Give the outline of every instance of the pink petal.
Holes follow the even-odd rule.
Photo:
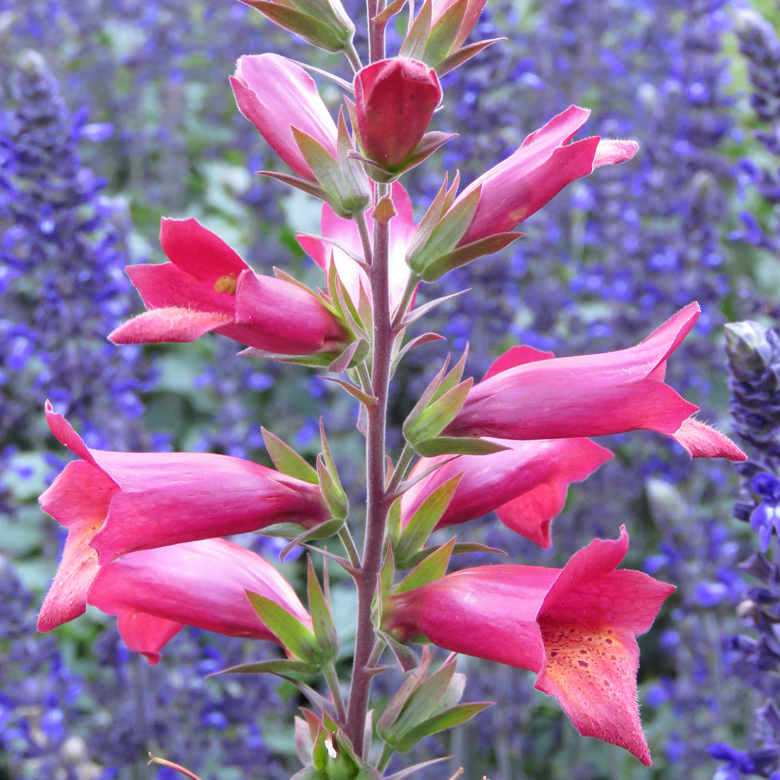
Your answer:
[[[527,149],[532,147],[543,152],[550,152],[556,148],[567,144],[590,117],[591,110],[572,105],[564,111],[546,123],[543,127],[527,136],[519,149]]]
[[[166,256],[181,270],[212,288],[215,282],[221,277],[228,275],[238,276],[242,271],[249,269],[247,265],[231,247],[214,233],[206,228],[193,218],[179,220],[163,218],[161,225],[160,241]]]
[[[109,340],[116,344],[171,342],[175,343],[195,341],[202,336],[225,325],[232,323],[232,316],[216,312],[201,311],[183,308],[161,308],[145,312],[122,324],[108,336]]]
[[[130,553],[101,568],[89,593],[88,602],[107,613],[120,615],[141,613],[174,623],[188,625],[222,634],[278,641],[260,620],[245,595],[247,590],[270,598],[306,624],[311,625],[309,616],[290,585],[276,569],[257,554],[222,539],[211,539]]]
[[[85,612],[87,594],[98,571],[97,555],[90,545],[93,535],[105,518],[85,517],[82,523],[70,527],[58,570],[44,601],[38,617],[37,626],[39,631],[46,632],[74,619]]]
[[[147,264],[127,267],[125,270],[141,296],[147,309],[159,309],[168,308],[194,310],[233,316],[235,307],[235,297],[215,291],[213,283],[203,282],[183,271],[171,262],[155,265]]]
[[[321,269],[327,273],[327,271],[330,254],[333,250],[332,245],[318,238],[299,234],[296,239],[303,250],[307,254],[314,260]],[[328,205],[324,203],[323,208]]]
[[[638,669],[639,651],[635,638],[627,631],[581,626],[574,628],[568,623],[547,622],[541,628],[547,659],[547,666],[537,679],[534,687],[549,695],[556,697],[578,731],[584,736],[591,736],[626,749],[647,766],[651,765],[650,753],[643,734],[636,701],[636,677]]]
[[[628,161],[634,157],[639,148],[639,144],[634,141],[627,141],[603,139],[599,142],[593,164],[594,169],[602,166],[618,164]]]
[[[323,350],[326,346],[342,344],[348,335],[332,315],[311,293],[288,281],[247,272],[239,280],[236,296],[236,325],[241,326],[242,340],[251,346],[271,352],[295,355],[311,354]],[[235,329],[229,335],[238,339]]]
[[[732,461],[741,462],[747,460],[747,455],[740,450],[732,441],[722,434],[698,420],[690,418],[683,422],[678,431],[672,437],[682,445],[692,458],[715,458],[722,457]]]
[[[554,358],[554,353],[541,351],[529,346],[513,346],[493,362],[483,378],[483,381],[507,370],[522,365],[543,360],[548,360]]]
[[[161,658],[160,650],[174,637],[180,632],[184,625],[177,622],[159,618],[145,613],[128,611],[121,613],[118,617],[117,627],[120,635],[129,650],[143,654],[147,659],[150,665],[157,665]]]
[[[300,176],[313,182],[315,178],[299,149],[291,131],[291,125],[314,138],[336,159],[337,128],[317,91],[315,83],[305,70],[288,59],[275,54],[266,54],[257,56],[244,56],[239,59],[235,76],[230,79],[241,114],[253,123],[278,155]]]
[[[92,451],[101,468],[122,488],[112,499],[106,522],[91,542],[103,564],[129,552],[219,536],[251,532],[275,523],[288,521],[314,525],[326,518],[326,512],[317,487],[291,478],[283,477],[273,470],[241,459],[207,453],[121,453]]]
[[[46,421],[51,431],[60,443],[72,452],[87,462],[97,466],[95,461],[82,439],[62,415],[54,412],[51,403],[47,400],[45,404],[45,415]]]

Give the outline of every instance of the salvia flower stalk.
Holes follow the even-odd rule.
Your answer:
[[[339,2],[328,0],[247,0],[270,19],[315,46],[344,53],[356,74],[352,82],[312,67],[330,86],[321,92],[303,65],[274,53],[242,56],[230,81],[239,109],[292,173],[274,169],[261,172],[322,201],[321,235],[299,235],[300,245],[324,271],[322,289],[310,290],[289,274],[264,275],[250,268],[235,251],[194,219],[162,221],[161,244],[170,262],[127,269],[148,310],[111,333],[114,343],[189,342],[211,331],[248,346],[243,356],[317,366],[360,404],[356,427],[365,438],[366,501],[361,544],[352,535],[358,528],[322,423],[319,454],[311,463],[275,435],[262,430],[274,469],[234,457],[205,453],[121,453],[89,449],[59,413],[45,409],[53,434],[76,455],[41,498],[41,505],[69,531],[61,562],[41,611],[39,627],[46,631],[81,615],[88,603],[117,617],[125,644],[154,661],[183,626],[279,643],[286,656],[234,666],[222,673],[281,674],[309,700],[296,727],[299,780],[379,780],[395,753],[406,753],[425,737],[468,722],[489,704],[462,700],[467,688],[454,654],[439,664],[428,648],[419,656],[410,645],[418,641],[536,673],[536,687],[557,699],[580,733],[624,747],[645,764],[651,763],[636,704],[637,636],[647,631],[673,588],[642,573],[617,569],[629,546],[625,528],[617,541],[594,540],[560,569],[517,564],[485,565],[447,573],[452,555],[496,549],[431,538],[436,529],[454,528],[495,510],[502,523],[545,548],[552,545],[551,519],[562,510],[569,484],[585,479],[612,458],[611,451],[587,438],[649,429],[673,437],[695,457],[746,457],[727,437],[693,418],[698,409],[664,382],[666,363],[696,322],[699,306],[691,303],[634,348],[609,353],[561,358],[519,345],[502,354],[479,384],[466,375],[466,354],[451,367],[449,357],[417,399],[402,426],[403,448],[394,458],[387,448],[390,381],[409,351],[444,337],[434,332],[409,337],[408,329],[451,295],[418,303],[417,290],[476,258],[497,252],[520,236],[513,229],[573,181],[605,166],[629,161],[638,150],[635,142],[594,137],[572,142],[590,113],[574,105],[527,138],[518,150],[459,193],[459,175],[446,176],[420,222],[415,224],[410,197],[397,179],[453,137],[429,126],[444,96],[439,78],[492,42],[465,44],[482,11],[484,0],[427,1],[416,11],[399,52],[388,53],[384,28],[406,3],[368,1],[368,62],[353,46],[354,26]],[[248,532],[285,537],[281,558],[300,545],[309,551],[306,606],[268,562],[223,537]],[[349,686],[340,680],[342,646],[331,608],[328,566],[313,563],[319,554],[352,577],[358,596]],[[407,675],[371,728],[371,684],[390,652]],[[340,94],[339,114],[322,99]]]

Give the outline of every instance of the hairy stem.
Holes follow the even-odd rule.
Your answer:
[[[389,224],[374,221],[373,259],[370,276],[374,325],[373,334],[373,357],[371,375],[373,393],[377,400],[367,410],[366,466],[367,472],[367,504],[365,537],[361,570],[357,583],[358,597],[358,620],[352,681],[347,716],[346,732],[357,752],[361,751],[372,676],[369,662],[376,643],[372,619],[372,604],[381,567],[388,507],[385,485],[385,447],[387,404],[392,338],[389,305],[388,263],[389,247]],[[376,185],[376,199],[383,197],[388,189],[385,185]]]
[[[353,217],[356,224],[360,238],[363,254],[364,261],[367,266],[371,266],[373,261],[373,251],[370,239],[366,217],[363,211]]]
[[[355,73],[356,73],[363,67],[358,53],[353,42],[350,42],[348,47],[345,49],[345,53]]]

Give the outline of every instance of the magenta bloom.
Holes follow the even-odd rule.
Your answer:
[[[698,409],[664,383],[666,361],[693,327],[700,313],[699,305],[692,302],[635,347],[608,353],[561,358],[527,348],[513,348],[499,359],[483,381],[472,388],[461,411],[444,433],[449,436],[493,436],[521,440],[584,437],[614,434],[635,430],[653,430],[675,438],[693,457],[724,457],[738,462],[747,458],[727,437],[691,417]]]
[[[358,135],[364,154],[390,171],[394,171],[404,164],[417,146],[429,126],[435,109],[442,97],[442,90],[434,70],[423,63],[415,60],[399,57],[376,62],[364,68],[357,73],[354,80]]]
[[[393,182],[392,187],[392,199],[397,215],[390,220],[389,272],[390,306],[392,311],[402,298],[410,273],[405,257],[406,251],[416,231],[409,195],[399,182]],[[300,234],[297,238],[301,246],[327,274],[332,260],[335,264],[339,276],[353,302],[357,306],[361,286],[370,300],[370,282],[367,274],[347,253],[327,241]],[[328,204],[323,203],[321,215],[321,234],[327,239],[331,239],[362,257],[362,247],[355,221],[339,217]],[[373,219],[367,215],[369,234],[373,238]]]
[[[465,42],[468,36],[479,20],[481,12],[488,0],[467,0],[467,7],[457,35],[451,47],[451,52],[459,49]],[[458,0],[433,0],[432,5],[432,15],[431,28],[435,27],[437,23],[441,18]]]
[[[119,632],[129,649],[144,654],[152,665],[160,662],[160,649],[186,625],[225,635],[279,641],[262,622],[246,597],[246,591],[257,593],[274,601],[311,628],[311,619],[290,585],[274,567],[254,552],[222,539],[210,539],[127,554],[101,568],[88,592],[87,602],[108,614],[117,615]]]
[[[386,610],[386,628],[406,642],[422,635],[441,648],[537,672],[535,688],[556,697],[582,736],[592,736],[627,749],[646,765],[652,764],[640,722],[635,691],[639,652],[635,637],[649,630],[662,604],[675,588],[638,571],[615,570],[627,552],[629,539],[623,527],[618,541],[595,540],[574,555],[563,569],[515,565],[486,566],[458,571],[414,590],[391,597]]]
[[[461,456],[441,467],[406,492],[401,499],[402,522],[404,526],[424,500],[441,485],[458,474],[463,474],[449,505],[436,528],[463,523],[480,517],[494,510],[504,525],[546,549],[551,546],[550,530],[551,520],[564,508],[568,483],[584,480],[601,465],[613,457],[611,452],[586,438],[532,441],[492,440],[510,449],[495,454],[480,456]],[[419,473],[449,456],[419,459],[411,474]]]
[[[483,174],[461,193],[456,201],[460,202],[478,187],[482,187],[479,203],[473,219],[459,245],[465,245],[498,233],[510,231],[542,207],[572,181],[590,174],[598,167],[620,163],[632,159],[639,146],[635,141],[602,140],[598,137],[592,137],[569,144],[571,139],[589,117],[590,111],[573,105],[540,129],[528,136],[520,147],[512,155]]]
[[[230,80],[239,110],[257,129],[282,160],[299,176],[310,181],[317,180],[301,153],[292,133],[292,126],[315,139],[336,160],[337,128],[320,96],[313,80],[302,67],[277,54],[265,54],[239,57],[235,73]]]
[[[148,311],[126,322],[111,333],[109,339],[118,344],[134,343],[189,342],[213,331],[255,348],[274,353],[297,355],[342,351],[349,341],[345,327],[312,294],[295,284],[281,279],[255,274],[233,249],[194,219],[178,220],[162,219],[160,242],[171,263],[128,266],[126,271],[143,299]]]
[[[42,508],[69,530],[59,569],[44,602],[37,625],[45,632],[84,613],[87,593],[102,566],[127,553],[198,540],[259,530],[272,524],[289,521],[312,527],[329,517],[317,486],[283,475],[271,469],[239,458],[203,453],[122,453],[88,449],[73,428],[47,404],[46,419],[56,438],[81,459],[70,462],[39,499]]]

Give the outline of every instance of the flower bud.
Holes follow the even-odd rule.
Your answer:
[[[404,58],[394,58],[377,62],[361,70],[354,78],[358,134],[361,146],[365,155],[391,172],[397,172],[412,154],[422,139],[443,93],[435,72],[420,62]]]
[[[340,0],[284,0],[277,2],[270,0],[241,0],[248,5],[258,10],[278,25],[296,34],[311,45],[333,52],[341,51],[349,47],[354,36],[355,28]]]

